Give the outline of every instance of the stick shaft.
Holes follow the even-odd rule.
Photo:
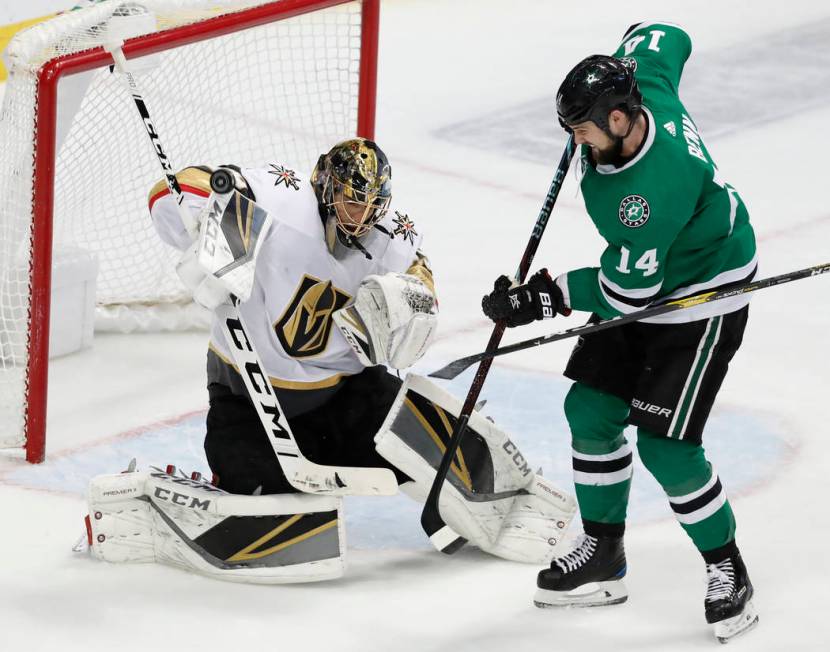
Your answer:
[[[455,428],[448,442],[431,487],[421,515],[421,525],[435,546],[444,552],[451,553],[463,545],[464,539],[450,530],[440,515],[439,505],[440,493],[454,458],[467,429],[467,425],[492,363],[492,357],[482,359],[464,403]],[[515,277],[516,283],[522,283],[527,275],[568,170],[575,150],[573,139],[569,138],[526,247],[519,264]],[[496,323],[487,345],[487,351],[495,351],[498,347],[506,326],[503,320]]]
[[[739,286],[696,295],[652,307],[615,318],[587,324],[544,336],[540,336],[456,360],[429,375],[436,378],[452,379],[477,362],[491,360],[496,357],[561,340],[586,335],[641,320],[729,298],[810,277],[830,272],[830,262],[755,281]]]

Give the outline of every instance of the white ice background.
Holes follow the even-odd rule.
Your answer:
[[[97,336],[93,350],[52,362],[46,464],[32,468],[15,455],[0,455],[0,651],[176,650],[508,651],[680,651],[713,649],[717,646],[703,618],[704,570],[701,558],[672,516],[657,483],[637,463],[626,540],[630,601],[617,607],[591,610],[538,610],[531,605],[537,567],[500,561],[467,547],[451,558],[432,551],[418,524],[419,507],[404,497],[346,500],[349,569],[344,579],[319,585],[261,587],[223,583],[162,566],[112,566],[70,552],[82,530],[83,490],[92,474],[120,471],[133,456],[141,466],[172,464],[206,471],[201,442],[206,397],[203,389],[205,334]],[[826,185],[830,105],[830,7],[818,0],[734,2],[555,2],[551,0],[382,0],[377,139],[393,162],[396,199],[422,230],[435,273],[442,307],[440,339],[417,370],[424,373],[484,347],[491,329],[479,311],[480,298],[498,274],[514,272],[558,161],[563,141],[555,126],[553,93],[569,67],[587,54],[611,51],[628,25],[643,20],[669,20],[687,26],[695,47],[680,91],[724,176],[742,193],[758,235],[762,277],[802,268],[830,260],[830,221]],[[828,340],[830,279],[819,277],[760,292],[754,299],[744,344],[733,362],[703,441],[723,480],[738,518],[738,541],[753,579],[761,621],[757,630],[729,644],[732,650],[828,650],[830,485]],[[500,359],[485,386],[486,411],[507,429],[531,463],[564,488],[571,488],[568,433],[561,406],[569,382],[561,376],[572,342],[562,342]],[[602,246],[568,177],[533,265],[556,272],[596,263]],[[0,7],[0,25],[64,7],[65,1],[31,0]],[[582,315],[508,332],[506,343],[579,324]],[[470,370],[447,387],[463,397],[473,376]]]

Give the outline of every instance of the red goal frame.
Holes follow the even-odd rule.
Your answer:
[[[105,66],[112,62],[111,55],[101,47],[51,59],[38,72],[33,191],[32,255],[31,260],[26,406],[24,425],[26,456],[27,462],[40,463],[45,459],[46,418],[48,373],[52,251],[57,102],[58,82],[62,76]],[[356,0],[282,0],[275,2],[127,40],[122,48],[127,58],[145,55],[351,2]],[[368,138],[374,138],[380,0],[359,0],[362,4],[357,135]]]

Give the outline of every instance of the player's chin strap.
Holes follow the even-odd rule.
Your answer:
[[[183,224],[193,238],[198,237],[197,259],[202,268],[224,287],[230,296],[229,301],[218,306],[215,313],[234,360],[279,463],[292,486],[299,491],[337,495],[391,495],[397,493],[397,482],[392,471],[384,468],[339,467],[318,465],[303,456],[279,404],[273,388],[246,329],[237,306],[248,299],[253,288],[256,257],[273,220],[269,214],[235,189],[232,171],[220,169],[211,176],[212,193],[197,221],[184,206],[182,193],[136,80],[122,51],[123,39],[135,34],[135,20],[146,21],[146,10],[138,6],[131,6],[123,10],[124,15],[114,15],[108,24],[109,42],[104,46],[111,54],[141,117],[161,166],[171,195],[176,201]],[[240,233],[239,220],[247,227],[240,232],[251,234],[249,238],[230,240],[221,227],[227,219],[232,224],[227,233]],[[213,287],[210,294],[216,296]]]

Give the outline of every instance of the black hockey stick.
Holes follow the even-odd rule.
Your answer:
[[[453,379],[473,364],[480,361],[491,360],[495,357],[565,339],[597,332],[618,326],[715,301],[733,297],[809,277],[820,275],[830,271],[830,262],[741,285],[679,299],[607,320],[586,324],[563,331],[518,342],[507,346],[458,359],[429,374],[430,378]]]
[[[467,429],[467,424],[472,413],[492,362],[492,358],[485,358],[481,363],[466,397],[455,428],[449,440],[432,484],[421,515],[421,525],[435,547],[446,554],[452,554],[463,546],[466,540],[448,526],[441,517],[439,505],[440,494],[453,460]],[[515,275],[516,283],[522,283],[526,277],[571,162],[575,148],[572,137],[570,136],[536,221],[531,235]],[[496,351],[506,326],[505,321],[498,321],[495,326],[487,345],[487,351]]]

